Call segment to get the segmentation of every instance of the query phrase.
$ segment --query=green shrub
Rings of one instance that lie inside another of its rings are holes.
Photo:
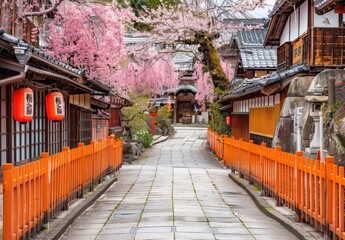
[[[142,140],[143,144],[144,147],[147,148],[151,146],[153,140],[151,135],[150,134],[147,130],[143,130],[138,132],[137,133],[136,131],[135,136],[138,138]]]
[[[231,136],[231,130],[229,126],[227,126],[226,121],[226,116],[229,114],[225,111],[222,112],[218,109],[222,106],[221,105],[217,103],[213,103],[211,107],[212,107],[212,118],[210,122],[210,126],[212,130],[216,131],[218,134]]]

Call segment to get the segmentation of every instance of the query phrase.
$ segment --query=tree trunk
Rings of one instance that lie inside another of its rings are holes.
[[[228,87],[229,81],[229,80],[225,74],[223,69],[221,66],[219,56],[217,51],[215,47],[214,48],[213,40],[206,36],[198,37],[198,41],[200,45],[199,50],[199,51],[203,53],[204,59],[209,69],[210,74],[215,88],[217,88],[222,91],[226,91]]]
[[[0,28],[2,28],[6,33],[10,33],[11,35],[12,20],[14,18],[13,15],[14,14],[11,10],[15,4],[10,1],[7,2],[3,1],[0,0],[0,5],[1,9],[0,14]]]

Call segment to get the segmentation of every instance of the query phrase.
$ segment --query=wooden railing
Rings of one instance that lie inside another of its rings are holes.
[[[115,140],[112,136],[86,146],[82,143],[76,148],[72,149],[65,147],[63,152],[51,156],[47,153],[42,153],[40,160],[17,167],[12,164],[3,164],[3,182],[4,186],[3,199],[4,210],[3,215],[3,237],[5,240],[18,239],[27,239],[40,229],[43,224],[47,224],[60,210],[67,210],[70,202],[74,199],[82,197],[85,190],[93,190],[95,184],[100,183],[104,175],[119,169],[122,164],[122,140]]]
[[[296,221],[305,221],[334,239],[345,239],[344,218],[344,209],[345,205],[344,198],[345,179],[344,174],[344,168],[334,164],[334,157],[326,157],[325,162],[322,162],[304,157],[300,151],[295,154],[286,153],[281,151],[281,147],[276,147],[275,149],[267,148],[264,143],[261,145],[255,145],[252,141],[247,142],[223,136],[223,146],[216,146],[212,144],[219,137],[214,131],[208,130],[208,139],[211,150],[215,151],[214,146],[223,149],[223,160],[224,164],[233,170],[239,172],[240,176],[246,178],[252,183],[260,187],[265,194],[274,197],[277,205],[284,205],[296,212]]]
[[[311,47],[310,66],[345,66],[345,57],[344,59],[345,51],[345,28],[311,28],[308,33],[308,37],[312,40],[310,45]]]
[[[307,32],[292,42],[287,42],[277,48],[277,71],[279,72],[290,68],[296,65],[304,64],[310,67],[328,66],[341,67],[345,66],[345,28],[309,28]]]
[[[292,55],[291,42],[286,42],[286,43],[278,47],[277,52],[277,69],[278,71],[282,71],[291,67],[292,63]]]

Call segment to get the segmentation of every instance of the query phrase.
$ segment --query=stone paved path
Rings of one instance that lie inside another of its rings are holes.
[[[74,222],[61,239],[150,239],[229,239],[234,240],[259,239],[290,239],[296,239],[293,235],[277,223],[259,211],[248,195],[227,177],[228,171],[223,169],[217,161],[208,151],[206,147],[206,138],[207,130],[199,128],[181,128],[176,129],[177,131],[173,137],[165,142],[159,144],[148,150],[132,165],[126,165],[121,169],[117,182]]]

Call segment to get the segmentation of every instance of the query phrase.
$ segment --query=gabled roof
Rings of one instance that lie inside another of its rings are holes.
[[[242,31],[237,33],[235,40],[239,49],[242,65],[244,69],[275,69],[277,66],[277,57],[276,48],[264,48],[263,44],[265,36],[267,32],[267,29],[253,29],[255,30]]]
[[[270,14],[271,20],[269,24],[268,30],[264,43],[265,46],[270,45],[280,45],[280,38],[290,14],[295,10],[295,6],[298,6],[299,4],[304,2],[306,0],[277,0],[274,7],[273,8],[272,12]]]

